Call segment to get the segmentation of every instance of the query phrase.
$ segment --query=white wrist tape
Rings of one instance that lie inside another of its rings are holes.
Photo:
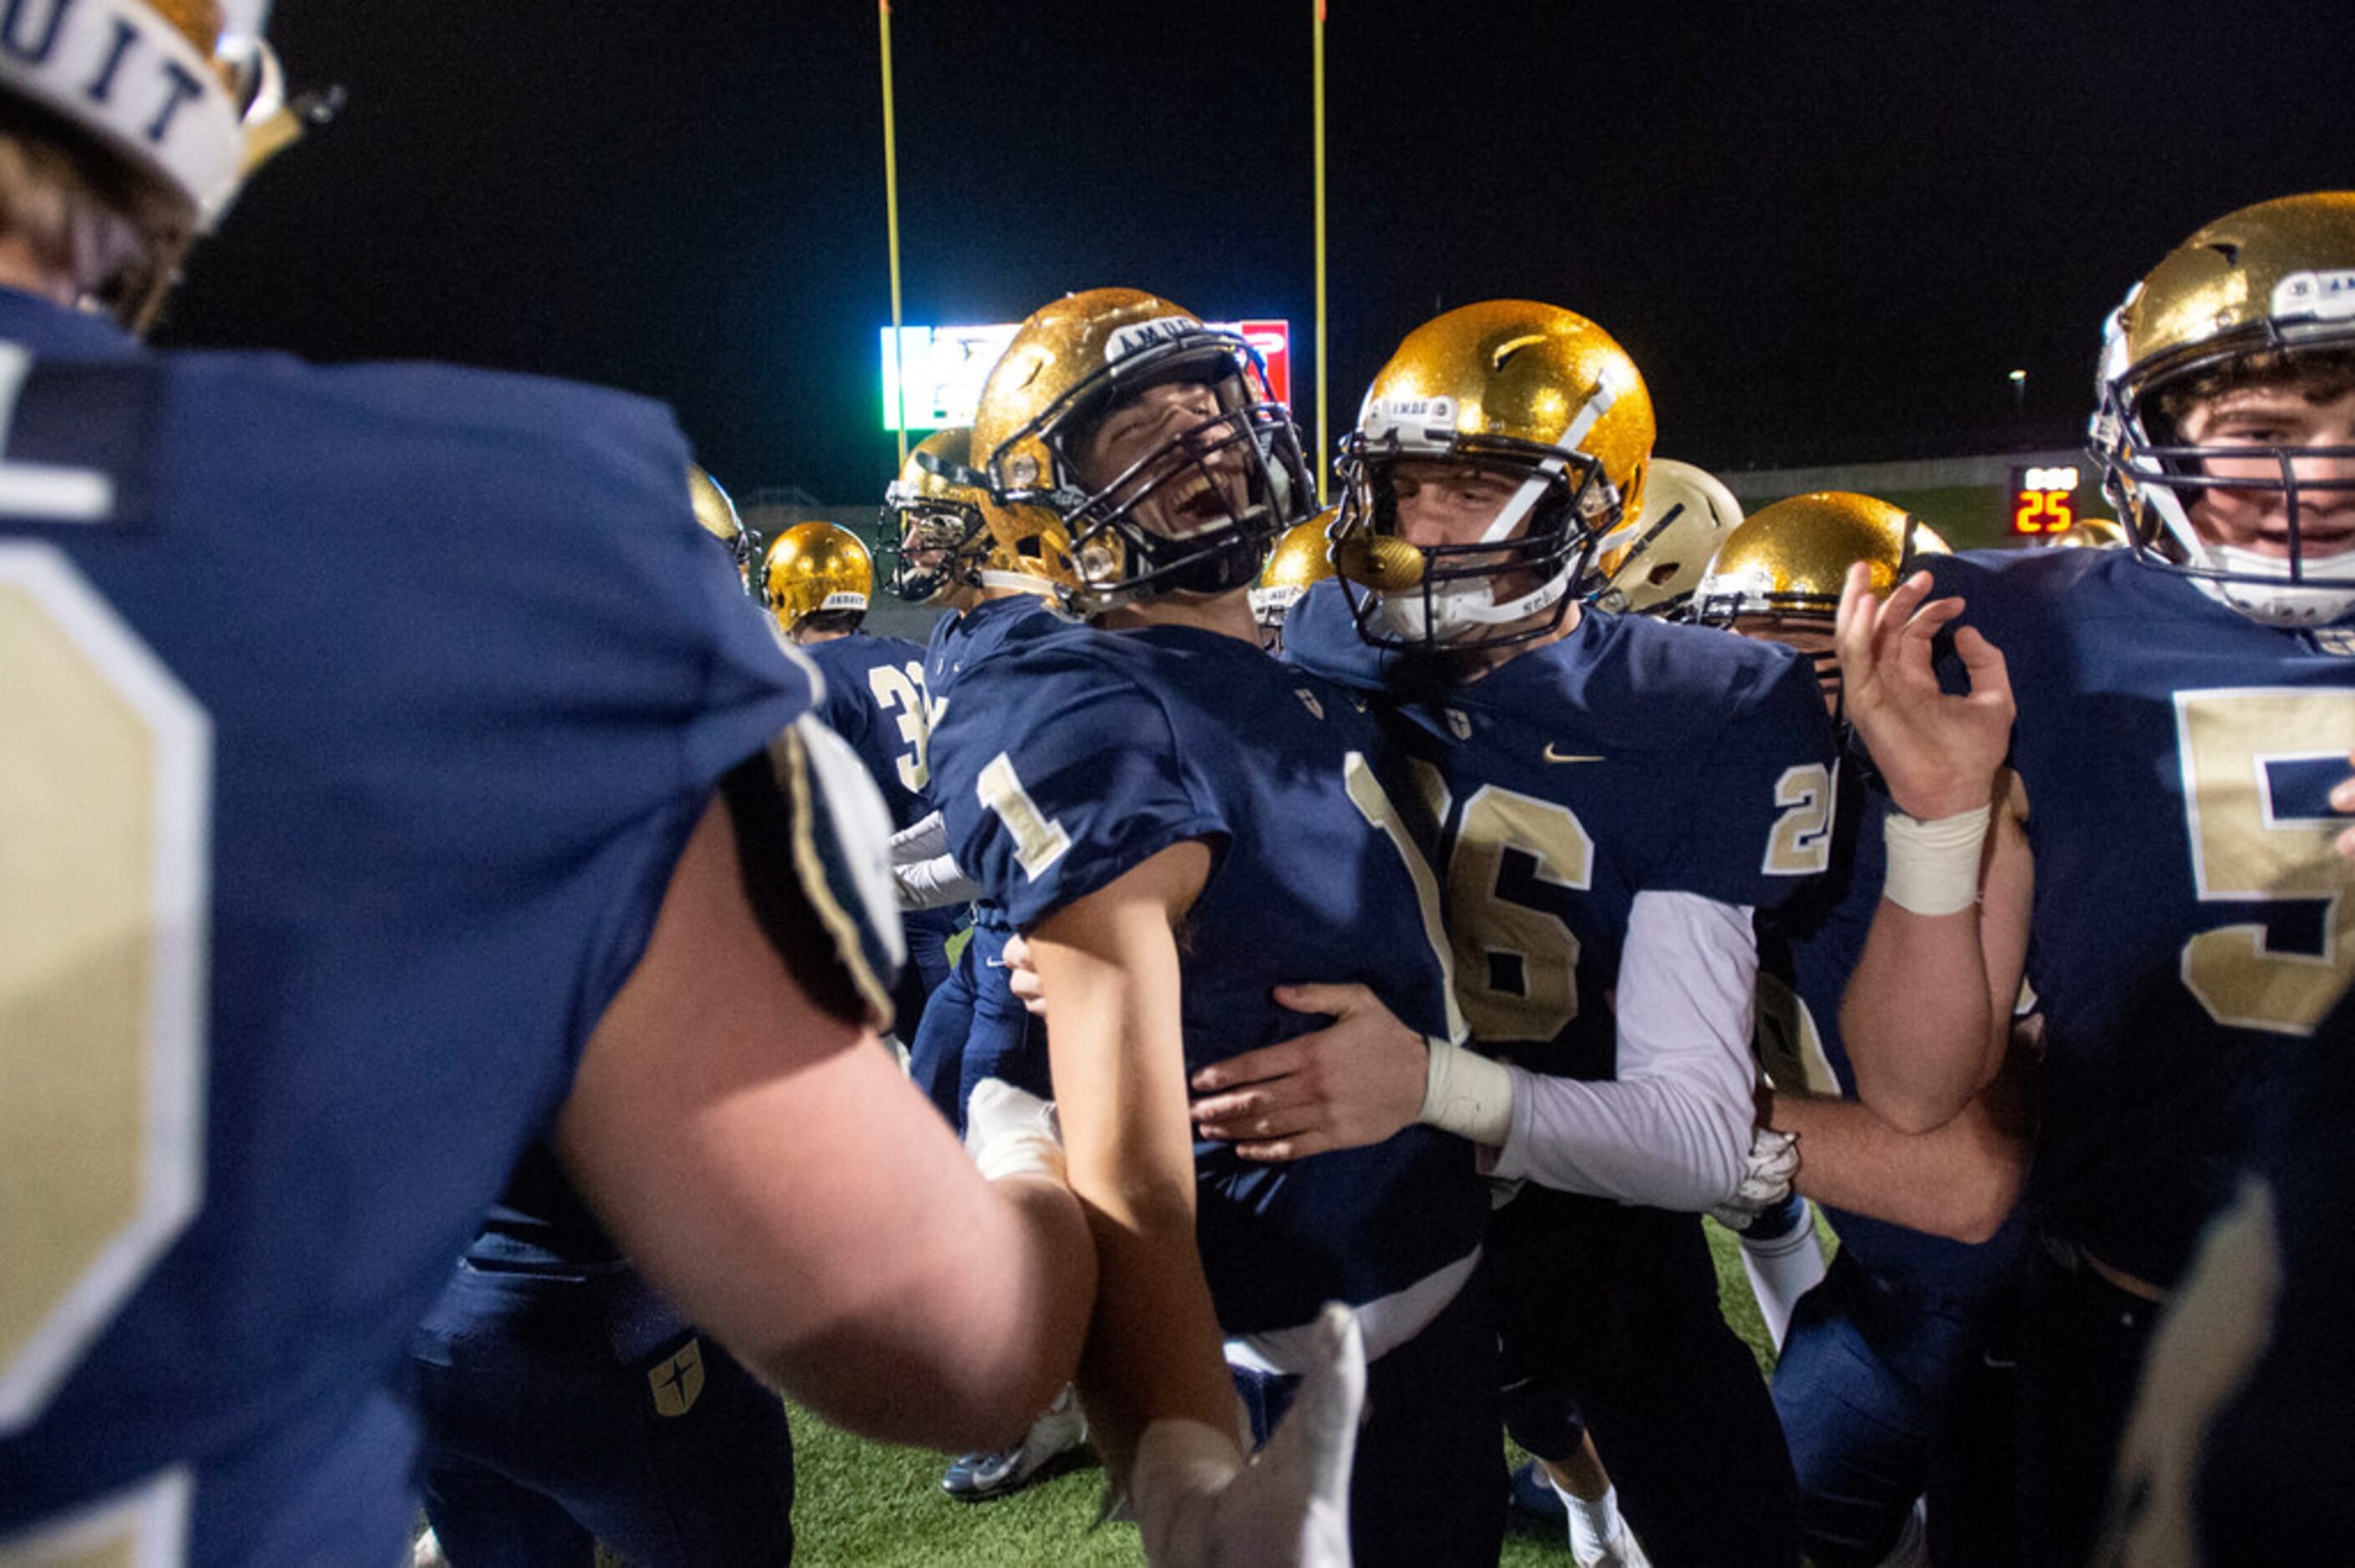
[[[1510,1073],[1505,1065],[1441,1039],[1429,1038],[1425,1094],[1418,1118],[1423,1123],[1462,1136],[1476,1144],[1501,1148],[1511,1129],[1513,1089]]]
[[[1926,916],[1952,915],[1969,908],[1977,902],[1982,852],[1992,810],[1986,807],[1923,822],[1891,810],[1884,819],[1887,863],[1882,895],[1913,913]]]

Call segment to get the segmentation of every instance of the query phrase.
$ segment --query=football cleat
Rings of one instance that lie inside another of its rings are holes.
[[[968,1501],[980,1501],[1008,1495],[1039,1479],[1057,1460],[1084,1446],[1087,1436],[1086,1423],[1072,1387],[1067,1385],[1050,1410],[1034,1423],[1019,1444],[1004,1451],[970,1453],[954,1458],[943,1476],[942,1488],[951,1497]]]
[[[1669,619],[1681,614],[1715,552],[1744,518],[1740,503],[1724,483],[1697,466],[1672,460],[1654,460],[1632,538],[1598,555],[1597,570],[1605,581],[1594,602],[1606,610]]]
[[[1357,428],[1343,442],[1343,508],[1334,531],[1334,558],[1361,635],[1377,646],[1431,650],[1454,646],[1506,646],[1543,638],[1560,627],[1598,551],[1632,542],[1649,464],[1655,426],[1649,395],[1633,361],[1602,328],[1568,310],[1526,301],[1495,301],[1451,311],[1411,333],[1369,388]],[[1417,546],[1399,536],[1400,468],[1418,464],[1420,485],[1436,464],[1514,486],[1477,539]]]
[[[1257,574],[1270,541],[1308,514],[1314,496],[1288,408],[1264,395],[1264,373],[1254,351],[1238,335],[1212,329],[1168,300],[1133,289],[1097,289],[1042,306],[1024,323],[988,376],[975,414],[971,451],[995,497],[1015,510],[1007,525],[1018,538],[1053,533],[1076,570],[1071,607],[1084,615],[1171,592],[1218,594],[1247,587]],[[1124,433],[1143,450],[1131,455],[1115,439]],[[1114,463],[1103,453],[1117,446],[1126,460]]]
[[[2313,625],[2337,620],[2355,605],[2355,446],[2191,440],[2179,423],[2196,403],[2271,384],[2324,402],[2355,390],[2355,191],[2297,195],[2245,207],[2202,228],[2168,255],[2134,289],[2106,324],[2089,445],[2105,470],[2105,488],[2142,562],[2192,577],[2220,601],[2273,625]],[[2211,491],[2245,507],[2268,493],[2284,498],[2279,554],[2203,538],[2192,517]]]

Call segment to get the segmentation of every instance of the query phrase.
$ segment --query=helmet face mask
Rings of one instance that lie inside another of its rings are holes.
[[[1072,605],[1085,614],[1170,593],[1217,595],[1249,587],[1273,537],[1305,515],[1313,491],[1288,410],[1263,397],[1264,371],[1250,345],[1233,334],[1212,331],[1167,301],[1129,290],[1100,290],[1065,299],[1035,313],[993,372],[976,419],[975,453],[985,461],[990,488],[1000,503],[1043,510],[1060,522],[1077,578]]]
[[[1406,647],[1470,644],[1509,647],[1548,636],[1561,624],[1573,600],[1572,585],[1586,577],[1600,535],[1580,522],[1616,506],[1596,464],[1554,462],[1492,442],[1461,441],[1445,456],[1401,457],[1396,450],[1369,450],[1361,434],[1352,434],[1345,445],[1348,484],[1337,531],[1337,558],[1348,557],[1357,570],[1343,572],[1345,588],[1361,635],[1375,645]],[[1510,484],[1478,538],[1451,542],[1407,542],[1400,532],[1401,464],[1410,495],[1423,484],[1447,485],[1450,467],[1474,484],[1504,480]],[[1422,558],[1412,581],[1376,589],[1364,582],[1367,535],[1403,543]]]
[[[896,597],[911,603],[930,603],[954,588],[980,586],[979,554],[973,549],[976,539],[986,544],[987,534],[980,509],[973,503],[925,499],[899,500],[888,500],[884,509],[885,531],[878,553],[888,588]]]
[[[2355,610],[2355,193],[2320,193],[2258,204],[2207,226],[2162,260],[2108,320],[2090,449],[2105,467],[2105,486],[2141,563],[2189,577],[2217,600],[2267,624],[2301,627],[2335,620]],[[2264,403],[2286,418],[2243,422],[2244,436],[2232,433],[2236,404]]]

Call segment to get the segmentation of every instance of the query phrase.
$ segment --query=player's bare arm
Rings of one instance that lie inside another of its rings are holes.
[[[1208,848],[1191,840],[1163,850],[1094,893],[1055,911],[1032,932],[1029,943],[1042,982],[1057,1001],[1050,1045],[1073,1190],[1083,1206],[1102,1259],[1094,1317],[1078,1381],[1097,1445],[1114,1478],[1126,1478],[1146,1425],[1172,1417],[1233,1433],[1237,1406],[1220,1348],[1221,1337],[1194,1238],[1195,1181],[1179,1011],[1180,967],[1174,926],[1208,880]]]
[[[1766,1124],[1797,1136],[1800,1163],[1793,1186],[1802,1194],[1825,1204],[1970,1244],[1992,1238],[2018,1201],[2026,1171],[2028,1140],[2022,1074],[2015,1065],[1943,1127],[1924,1134],[1902,1133],[1860,1103],[1828,1097],[1768,1090],[1761,1107]]]
[[[1954,639],[1970,682],[1967,694],[1942,693],[1932,662],[1932,641],[1964,610],[1959,599],[1925,602],[1932,586],[1927,573],[1915,574],[1880,602],[1859,568],[1850,574],[1835,632],[1849,713],[1899,808],[1918,825],[1925,847],[1915,850],[1891,821],[1891,878],[1842,1005],[1841,1024],[1863,1102],[1901,1132],[1926,1132],[1955,1118],[1992,1078],[2002,1059],[2025,942],[2032,874],[2024,833],[2025,799],[2016,780],[2002,768],[2014,709],[2002,654],[1972,628],[1960,627]],[[1925,867],[1908,880],[1907,864]]]
[[[558,1127],[557,1147],[575,1180],[631,1255],[687,1309],[769,1378],[828,1419],[885,1440],[947,1446],[1006,1439],[1051,1400],[1077,1361],[1095,1272],[1081,1207],[1059,1183],[1031,1175],[986,1182],[867,1029],[821,1010],[784,969],[754,917],[737,871],[736,835],[727,811],[715,802],[688,840],[644,956],[588,1045]]]

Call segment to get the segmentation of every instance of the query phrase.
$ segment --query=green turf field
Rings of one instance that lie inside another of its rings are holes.
[[[938,1489],[943,1457],[927,1452],[883,1447],[847,1436],[796,1409],[794,1423],[798,1479],[794,1519],[798,1541],[797,1562],[814,1568],[840,1564],[938,1565],[1137,1564],[1142,1562],[1135,1527],[1119,1523],[1092,1528],[1102,1489],[1102,1473],[1091,1461],[1012,1497],[979,1505],[953,1501]],[[1707,1222],[1728,1319],[1759,1355],[1762,1372],[1771,1365],[1771,1354],[1731,1234]],[[1567,1563],[1569,1552],[1558,1531],[1516,1517],[1509,1527],[1503,1562],[1509,1564]]]

